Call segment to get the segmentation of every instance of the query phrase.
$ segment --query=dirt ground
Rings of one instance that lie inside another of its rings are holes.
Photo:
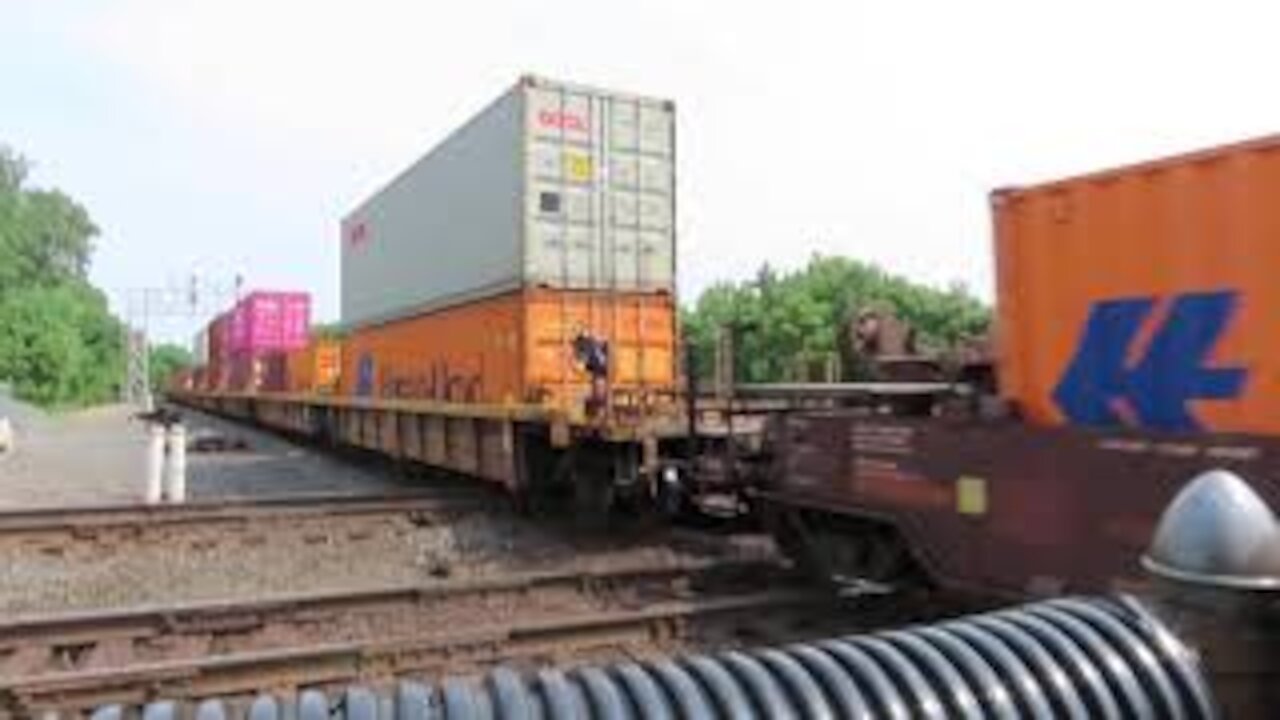
[[[316,522],[269,528],[251,526],[235,531],[192,532],[168,544],[123,543],[114,549],[84,544],[53,552],[0,542],[0,613],[41,614],[82,609],[155,605],[406,585],[430,585],[448,581],[537,571],[645,566],[718,558],[769,559],[773,548],[766,543],[733,543],[701,538],[674,541],[658,531],[622,537],[588,537],[549,528],[501,511],[476,512],[431,523],[401,518],[327,524]]]
[[[498,499],[493,508],[428,521],[403,517],[312,521],[266,527],[261,522],[237,529],[195,529],[162,544],[114,540],[73,543],[66,547],[35,547],[18,542],[0,542],[0,612],[28,614],[82,609],[254,597],[446,580],[542,569],[640,564],[717,556],[760,557],[771,553],[771,545],[735,548],[702,537],[676,542],[659,530],[586,536],[542,519],[536,521],[514,514]],[[147,432],[128,407],[116,406],[50,417],[20,427],[16,452],[0,461],[0,510],[28,506],[64,506],[141,501]],[[421,489],[426,480],[406,480],[377,465],[355,464],[224,421],[184,410],[184,422],[192,433],[211,430],[246,443],[244,451],[188,454],[190,498],[344,492],[381,495]]]
[[[14,450],[0,458],[0,507],[53,506],[72,504],[99,504],[130,501],[141,497],[145,467],[145,436],[142,424],[127,419],[132,411],[124,406],[109,406],[72,413],[46,416],[38,422],[16,422]]]

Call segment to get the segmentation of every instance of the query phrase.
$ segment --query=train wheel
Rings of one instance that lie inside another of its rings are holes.
[[[574,524],[582,530],[595,531],[603,530],[608,527],[613,507],[613,493],[609,484],[589,477],[581,477],[575,481],[573,504]]]
[[[766,516],[766,521],[780,549],[807,573],[841,586],[848,586],[861,581],[894,586],[915,583],[914,563],[900,533],[892,526],[885,523],[789,509],[771,509]]]
[[[815,540],[819,545],[817,553],[829,576],[839,584],[847,584],[861,580],[887,584],[896,584],[902,580],[909,565],[909,555],[897,531],[889,526],[878,523],[845,523],[841,522],[820,532]]]
[[[524,507],[529,514],[535,516],[558,516],[572,511],[574,492],[573,481],[576,456],[573,451],[555,451],[542,443],[530,442],[525,453],[523,485]]]
[[[766,503],[762,509],[764,523],[781,552],[795,563],[807,576],[826,578],[826,570],[815,553],[812,538],[799,511],[781,508]]]
[[[580,454],[572,469],[572,492],[573,496],[572,509],[575,525],[584,530],[599,530],[607,527],[615,504],[612,469],[612,458],[602,453],[593,452],[589,449]]]

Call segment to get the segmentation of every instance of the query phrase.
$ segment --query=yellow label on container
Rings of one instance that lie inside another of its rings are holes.
[[[565,161],[566,173],[569,180],[576,182],[590,182],[593,174],[592,160],[589,156],[573,154],[565,154]]]
[[[963,476],[956,481],[956,492],[957,512],[962,515],[980,516],[986,514],[988,509],[987,486],[985,479],[975,477]]]

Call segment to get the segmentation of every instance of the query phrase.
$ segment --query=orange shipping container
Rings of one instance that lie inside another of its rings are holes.
[[[1280,136],[1028,188],[997,191],[992,197],[996,237],[1000,379],[1002,392],[1035,422],[1103,427],[1136,427],[1165,431],[1280,432],[1280,289],[1280,249]]]
[[[592,379],[584,364],[581,337],[608,343],[608,386],[615,392],[667,394],[675,388],[676,339],[674,302],[669,294],[574,291],[536,288],[516,291],[379,325],[353,330],[345,342],[342,379],[343,395],[414,398],[496,404],[534,404],[571,411],[581,409],[591,392]]]
[[[341,367],[341,341],[329,338],[311,338],[306,347],[286,353],[286,389],[292,393],[332,393],[337,389]]]

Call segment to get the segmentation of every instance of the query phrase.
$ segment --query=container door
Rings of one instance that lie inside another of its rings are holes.
[[[617,97],[564,86],[539,84],[527,88],[529,198],[526,273],[532,283],[562,289],[673,291],[674,274],[674,205],[672,113],[668,105],[650,101]]]
[[[527,200],[530,223],[526,252],[526,272],[533,283],[559,288],[591,288],[599,281],[592,252],[599,241],[599,209],[597,205],[597,109],[591,95],[556,87],[530,87],[527,98],[529,196]]]
[[[613,211],[609,218],[609,234],[616,240],[614,258],[615,271],[623,288],[647,291],[672,291],[674,279],[674,171],[673,116],[668,106],[634,100],[614,98],[610,100],[610,130],[608,142],[611,168],[608,191]]]

